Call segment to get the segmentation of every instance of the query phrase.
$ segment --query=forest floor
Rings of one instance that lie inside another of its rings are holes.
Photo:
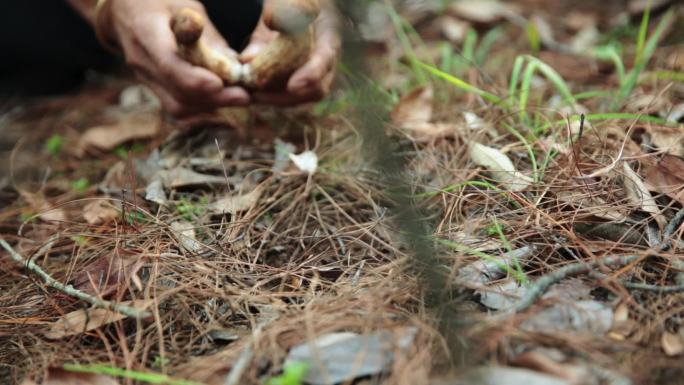
[[[163,115],[153,94],[126,77],[99,76],[76,94],[4,105],[0,121],[3,135],[18,137],[12,152],[2,159],[0,189],[0,383],[34,384],[377,384],[684,384],[684,226],[684,6],[672,1],[622,1],[585,2],[529,0],[428,2],[404,0],[392,7],[371,1],[362,27],[364,52],[346,52],[367,58],[365,67],[343,62],[335,91],[323,102],[286,111],[262,107],[226,110],[180,122]]]

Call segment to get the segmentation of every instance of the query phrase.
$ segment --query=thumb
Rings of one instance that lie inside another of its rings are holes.
[[[243,62],[248,62],[254,59],[263,49],[267,43],[264,41],[253,39],[249,44],[242,52],[240,55],[240,60]]]

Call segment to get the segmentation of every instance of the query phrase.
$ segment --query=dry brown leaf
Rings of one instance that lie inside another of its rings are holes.
[[[58,339],[87,332],[108,324],[114,322],[127,318],[128,316],[106,309],[98,308],[93,308],[88,310],[82,309],[74,311],[65,315],[51,325],[50,329],[44,333],[46,338],[53,339]],[[153,300],[135,300],[122,302],[120,304],[135,308],[139,310],[144,310],[153,303]]]
[[[455,18],[451,16],[446,15],[441,17],[437,21],[441,32],[447,40],[453,43],[461,43],[464,39],[467,31],[470,26],[470,24],[464,21]]]
[[[225,184],[226,180],[225,177],[203,174],[199,173],[187,168],[177,167],[172,169],[159,171],[151,180],[161,180],[165,188],[170,189],[180,188],[189,186],[204,185]]]
[[[666,355],[670,356],[674,356],[681,355],[684,351],[684,337],[680,334],[676,333],[664,332],[661,338],[661,344],[662,348]]]
[[[664,194],[677,201],[684,204],[684,158],[672,155],[666,154],[654,162],[650,162],[644,161],[644,171],[646,188]]]
[[[523,367],[564,379],[573,384],[585,384],[592,383],[591,373],[589,368],[577,365],[559,362],[554,356],[562,356],[562,352],[559,351],[555,352],[549,349],[537,348],[537,349],[523,353],[517,356],[512,360],[512,364],[518,367]]]
[[[649,191],[641,178],[630,166],[627,162],[623,162],[623,184],[627,193],[628,199],[642,210],[652,215],[661,227],[665,225],[665,220],[655,200]]]
[[[619,223],[624,221],[629,216],[629,210],[622,206],[616,206],[610,205],[604,200],[601,197],[588,194],[579,189],[577,190],[570,190],[560,191],[556,193],[558,201],[569,204],[581,210],[587,214]]]
[[[77,289],[89,294],[103,298],[108,298],[119,289],[126,290],[127,288],[121,286],[127,279],[131,279],[143,265],[144,261],[140,258],[139,254],[130,252],[123,249],[119,249],[109,254],[104,255],[88,265],[83,269],[74,274],[72,281],[72,285]]]
[[[493,0],[459,0],[453,2],[449,8],[449,13],[466,20],[478,23],[489,24],[496,22],[511,12],[510,7],[501,2]]]
[[[470,156],[473,162],[479,166],[484,167],[488,172],[492,178],[500,183],[507,189],[511,191],[520,191],[528,187],[532,179],[517,171],[511,160],[504,154],[500,150],[480,144],[476,142],[470,142]]]
[[[684,53],[680,50],[678,50],[669,55],[667,60],[667,64],[668,68],[674,71],[684,71]]]
[[[178,221],[171,223],[170,227],[175,237],[182,247],[189,252],[194,253],[199,253],[204,250],[204,246],[196,239],[195,225],[189,222],[183,221]]]
[[[657,94],[638,94],[630,98],[625,108],[630,111],[648,115],[655,114],[668,110],[670,107],[670,103],[663,95]]]
[[[43,380],[42,385],[119,385],[118,381],[111,377],[99,374],[89,373],[84,373],[72,372],[56,368],[51,368],[48,372],[46,378]],[[21,385],[38,385],[32,379],[25,379]]]
[[[255,206],[262,194],[262,189],[257,187],[252,191],[246,194],[232,195],[227,196],[215,202],[209,206],[210,210],[216,213],[224,213],[234,215],[240,212],[246,211]]]
[[[98,199],[87,204],[83,209],[83,217],[89,225],[100,225],[114,221],[120,216],[120,213],[109,200],[103,199]]]
[[[647,132],[650,137],[651,143],[653,145],[659,150],[671,155],[684,156],[684,130],[677,127],[653,126],[649,128]]]
[[[434,92],[431,87],[420,87],[413,90],[402,98],[392,112],[391,116],[394,123],[405,128],[417,124],[421,124],[428,123],[432,118],[433,108]]]
[[[666,5],[672,2],[672,0],[630,0],[628,4],[627,8],[630,14],[635,15],[643,13],[646,9],[650,8],[652,10],[657,9]]]
[[[66,212],[61,208],[53,208],[40,193],[32,193],[21,189],[19,192],[29,205],[33,211],[37,212],[40,219],[46,222],[65,222],[67,218]]]
[[[83,152],[91,149],[95,149],[103,151],[109,151],[126,142],[138,139],[145,139],[156,136],[160,132],[161,126],[161,117],[159,113],[155,111],[148,111],[125,115],[118,121],[114,123],[93,127],[89,129],[81,136],[78,147]]]

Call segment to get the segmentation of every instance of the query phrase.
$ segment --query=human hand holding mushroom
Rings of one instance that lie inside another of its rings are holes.
[[[110,0],[100,20],[105,37],[119,46],[129,64],[160,98],[167,111],[176,116],[189,115],[222,107],[262,103],[286,106],[319,100],[328,92],[331,83],[340,45],[336,22],[334,7],[328,0],[265,0],[263,16],[242,56],[231,49],[212,23],[201,3],[193,0],[172,0],[160,1],[138,0]]]

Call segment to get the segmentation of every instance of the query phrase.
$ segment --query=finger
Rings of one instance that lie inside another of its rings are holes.
[[[328,46],[320,42],[308,62],[292,75],[288,82],[287,89],[291,92],[296,94],[301,93],[305,93],[309,89],[316,86],[319,83],[329,74],[334,71],[337,58],[337,52],[334,47]]]
[[[264,23],[262,16],[250,38],[249,44],[247,46],[240,54],[240,60],[244,63],[251,61],[266,45],[278,36],[277,32],[269,29]]]
[[[177,53],[177,43],[169,25],[168,16],[163,14],[151,15],[146,30],[141,33],[142,39],[141,45],[146,48],[148,54],[157,69],[157,73],[152,75],[178,98],[187,95],[195,95],[213,93],[217,92],[223,88],[223,82],[218,76],[203,68],[194,66],[180,57]]]

